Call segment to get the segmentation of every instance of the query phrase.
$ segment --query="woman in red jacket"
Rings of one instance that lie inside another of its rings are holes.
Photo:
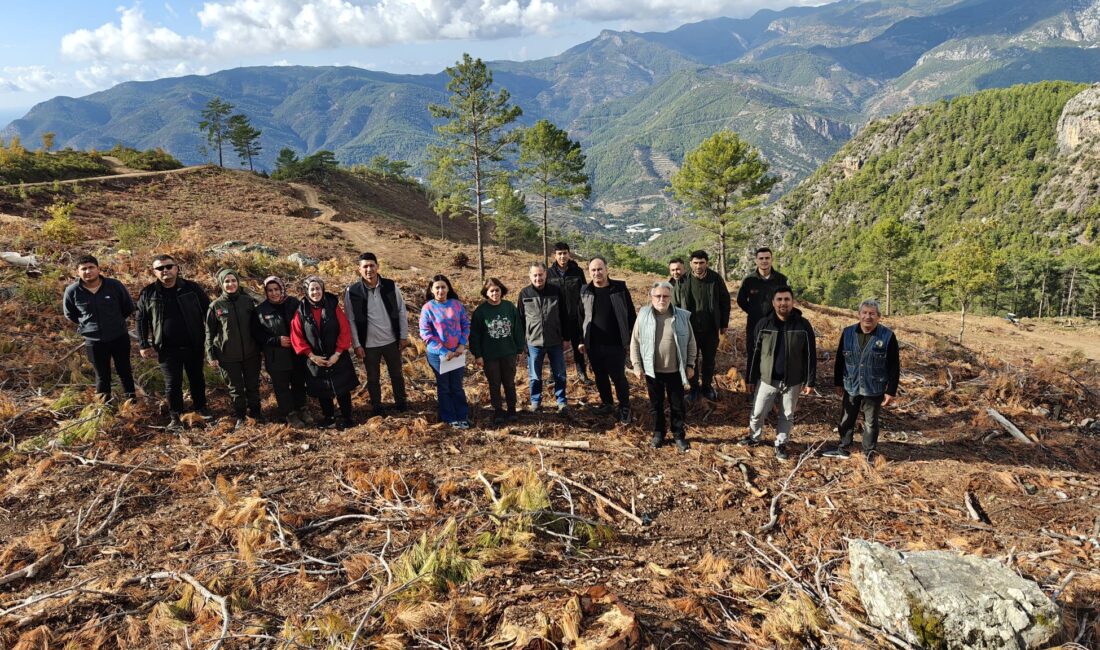
[[[353,425],[352,414],[351,391],[358,386],[358,378],[349,351],[352,342],[348,320],[339,306],[339,299],[334,294],[326,292],[323,280],[316,276],[310,276],[304,282],[306,300],[301,301],[291,324],[291,343],[296,354],[307,357],[307,389],[319,402],[324,417],[321,428],[347,428]],[[340,406],[341,422],[336,424],[333,398]]]

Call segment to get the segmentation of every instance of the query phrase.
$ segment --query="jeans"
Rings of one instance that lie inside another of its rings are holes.
[[[165,380],[165,386],[170,412],[177,415],[184,411],[182,382],[184,373],[186,374],[192,399],[192,405],[195,410],[202,410],[206,408],[205,380],[204,371],[205,360],[203,351],[190,348],[165,348],[158,351],[159,365]]]
[[[663,434],[666,430],[666,422],[664,408],[664,401],[667,393],[672,432],[675,439],[682,439],[685,434],[684,388],[681,375],[678,371],[673,373],[655,373],[655,378],[645,375],[645,379],[653,418],[653,432]]]
[[[429,364],[436,375],[438,405],[439,409],[439,418],[441,422],[451,423],[468,420],[468,405],[463,386],[463,380],[465,368],[461,367],[444,374],[439,373],[440,364],[442,355],[429,352],[426,356]]]
[[[293,368],[288,370],[267,370],[271,380],[278,407],[276,412],[280,418],[284,418],[292,412],[304,408],[307,402],[306,381],[307,371],[304,364],[296,359]]]
[[[235,415],[242,418],[247,410],[255,417],[261,414],[259,389],[262,357],[258,354],[238,362],[219,362],[222,375],[225,379]]]
[[[538,347],[528,344],[528,368],[531,400],[532,404],[537,405],[541,403],[542,390],[543,384],[541,377],[544,360],[549,358],[556,400],[560,404],[566,404],[566,369],[563,348],[561,344],[543,347]]]
[[[629,384],[626,378],[625,370],[626,354],[625,349],[619,346],[591,345],[586,348],[598,391],[603,405],[613,405],[612,383],[618,398],[620,407],[629,408]]]
[[[697,365],[697,371],[690,380],[690,384],[693,390],[697,390],[701,386],[704,391],[712,387],[716,364],[716,356],[720,337],[718,331],[694,329],[700,361]]]
[[[840,438],[840,446],[845,448],[852,443],[856,421],[861,411],[863,415],[862,450],[866,452],[875,451],[880,428],[880,413],[884,395],[872,396],[850,395],[845,391],[842,402],[842,418],[839,426]]]
[[[396,407],[404,408],[407,400],[404,379],[402,369],[402,357],[399,342],[395,340],[388,345],[372,348],[365,348],[364,364],[367,376],[367,389],[371,404],[375,407],[381,406],[380,366],[382,360],[385,360]]]
[[[136,393],[130,356],[130,338],[128,334],[109,341],[86,341],[85,345],[87,355],[93,366],[95,377],[96,393],[106,400],[110,399],[111,393],[111,364],[112,360],[126,396],[131,397]]]
[[[483,361],[484,370],[489,386],[489,392],[490,402],[494,411],[501,411],[503,403],[506,402],[508,412],[514,412],[516,408],[517,398],[515,380],[516,355],[510,355],[496,359]],[[501,391],[503,387],[504,400],[501,399]]]
[[[762,382],[757,387],[752,414],[749,423],[750,434],[755,438],[759,438],[762,434],[762,428],[763,422],[778,397],[780,401],[780,410],[776,427],[777,433],[775,446],[784,445],[788,440],[793,427],[795,413],[802,384],[788,385],[782,383],[777,387]]]

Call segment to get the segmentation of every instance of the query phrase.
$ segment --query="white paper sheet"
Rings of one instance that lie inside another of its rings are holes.
[[[466,352],[450,359],[441,358],[439,373],[441,374],[445,374],[454,370],[464,367],[466,363]]]

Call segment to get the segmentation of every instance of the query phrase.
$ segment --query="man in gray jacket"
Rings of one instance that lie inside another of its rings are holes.
[[[547,284],[547,267],[539,261],[529,267],[530,284],[521,291],[518,298],[518,326],[524,333],[527,346],[529,379],[531,399],[529,410],[535,412],[539,410],[542,399],[542,381],[541,376],[544,360],[549,357],[558,412],[563,413],[567,410],[566,389],[566,370],[563,347],[563,340],[565,312],[561,290],[556,286]]]

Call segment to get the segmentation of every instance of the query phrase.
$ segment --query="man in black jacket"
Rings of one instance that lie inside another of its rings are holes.
[[[713,387],[716,357],[720,336],[727,331],[730,314],[730,296],[724,281],[719,274],[708,268],[708,254],[702,250],[695,250],[690,257],[691,272],[683,278],[680,290],[682,307],[691,313],[691,322],[700,355],[699,371],[692,378],[692,388],[688,400],[693,401],[699,397],[701,387],[703,396],[712,401],[717,400],[717,393]]]
[[[126,399],[133,399],[136,391],[130,358],[130,339],[126,322],[135,309],[130,293],[120,281],[100,275],[98,260],[89,254],[77,259],[76,271],[78,279],[67,287],[64,293],[63,304],[64,315],[78,325],[78,332],[85,338],[85,349],[95,372],[96,393],[106,401],[111,398],[111,363],[113,359]]]
[[[777,399],[781,401],[775,444],[776,459],[786,461],[789,457],[785,446],[792,429],[799,395],[809,395],[816,382],[816,350],[815,333],[811,325],[794,306],[793,291],[786,286],[775,289],[772,300],[773,312],[758,323],[754,333],[754,354],[750,362],[748,384],[749,394],[756,393],[749,425],[750,435],[742,440],[741,444],[759,444],[762,439],[763,421]]]
[[[572,257],[568,243],[558,241],[554,246],[554,262],[547,271],[547,283],[556,286],[562,294],[563,339],[570,342],[579,381],[586,386],[591,383],[587,373],[585,354],[578,348],[582,342],[579,317],[580,292],[586,281],[585,273]]]
[[[773,252],[765,246],[756,250],[755,257],[756,270],[742,281],[736,300],[738,305],[746,314],[746,377],[753,354],[753,333],[759,321],[772,313],[771,296],[779,286],[789,286],[786,276],[773,268]]]
[[[609,413],[613,407],[612,383],[618,398],[618,418],[622,424],[630,424],[629,384],[625,374],[625,364],[636,315],[629,291],[624,281],[609,280],[606,259],[597,255],[589,261],[588,268],[592,281],[581,288],[580,314],[582,341],[580,351],[589,357],[602,404],[597,410],[602,413]]]
[[[670,260],[668,265],[670,277],[668,281],[672,288],[672,302],[671,306],[683,309],[683,288],[686,284],[686,268],[683,260],[679,257],[675,257]]]
[[[545,359],[549,358],[554,385],[558,412],[563,413],[567,410],[566,389],[566,370],[563,349],[564,313],[561,290],[547,282],[547,268],[540,262],[536,262],[529,267],[530,284],[521,291],[518,298],[518,326],[524,333],[527,347],[530,390],[530,411],[535,412],[539,410],[542,398],[542,370]]]
[[[345,312],[349,322],[355,355],[364,361],[367,377],[368,394],[375,414],[380,415],[385,412],[381,400],[380,371],[381,361],[385,361],[395,402],[394,409],[399,412],[407,410],[406,390],[402,369],[402,352],[408,345],[407,309],[400,289],[395,282],[379,276],[379,263],[374,253],[364,252],[358,257],[358,271],[361,279],[347,287],[344,298]]]
[[[141,290],[137,305],[137,326],[142,358],[157,358],[164,377],[170,413],[169,426],[173,428],[180,426],[179,418],[184,409],[182,382],[186,373],[192,400],[192,408],[206,418],[210,417],[206,405],[204,368],[205,354],[205,318],[210,302],[203,288],[194,282],[179,277],[179,266],[172,256],[163,254],[154,258],[152,268],[156,280]]]

